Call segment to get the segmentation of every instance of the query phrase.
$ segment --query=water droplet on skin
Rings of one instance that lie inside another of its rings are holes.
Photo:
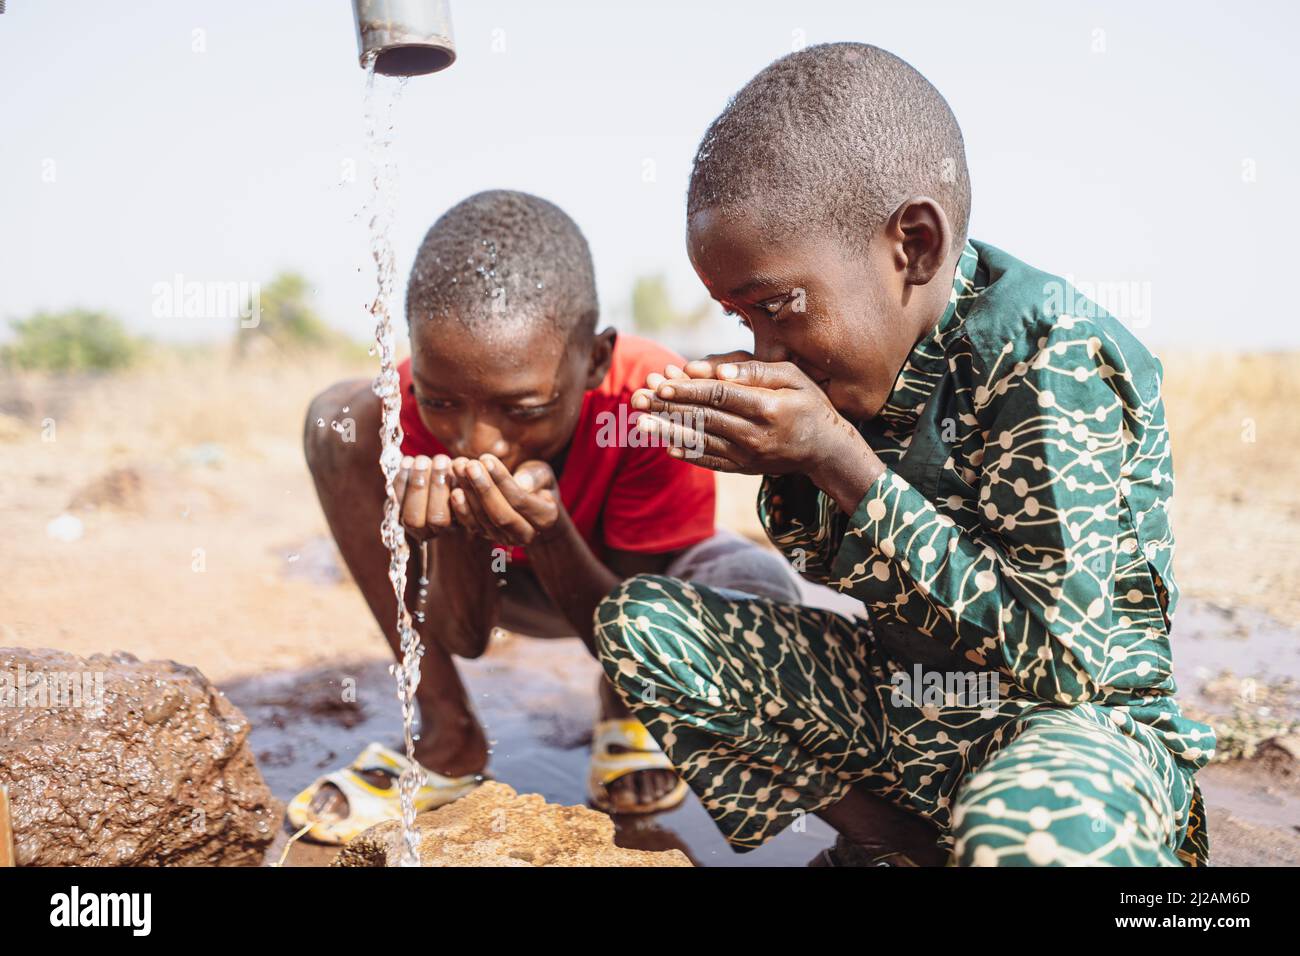
[[[323,418],[318,418],[316,423],[318,427],[324,427],[325,423]]]

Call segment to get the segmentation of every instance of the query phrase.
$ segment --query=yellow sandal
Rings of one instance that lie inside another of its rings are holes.
[[[295,830],[307,828],[305,836],[316,842],[335,845],[344,843],[374,825],[387,820],[402,818],[397,782],[401,772],[410,765],[406,757],[378,743],[370,743],[349,766],[320,777],[291,800],[286,809],[286,816]],[[481,775],[447,777],[419,766],[424,778],[415,796],[415,811],[422,812],[449,803],[474,789],[482,779]],[[334,784],[347,800],[347,815],[337,819],[320,819],[311,810],[311,803],[324,783]],[[386,787],[378,787],[362,775],[379,771],[388,778]]]

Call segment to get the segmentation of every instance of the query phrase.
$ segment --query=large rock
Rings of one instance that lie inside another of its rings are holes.
[[[428,867],[499,866],[689,867],[693,864],[680,850],[656,852],[615,847],[613,821],[606,815],[584,807],[549,804],[538,794],[521,795],[505,784],[489,780],[463,798],[416,817],[421,865]],[[371,827],[346,845],[334,860],[333,866],[398,866],[401,854],[401,824],[395,820]]]
[[[258,865],[278,828],[281,809],[264,783],[245,740],[251,727],[240,712],[197,669],[169,661],[141,662],[125,652],[82,658],[56,650],[0,648],[0,783],[9,787],[19,865]]]

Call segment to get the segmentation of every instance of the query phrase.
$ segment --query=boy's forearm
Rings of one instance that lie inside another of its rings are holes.
[[[489,542],[464,535],[443,535],[428,542],[429,553],[427,595],[423,602],[419,598],[422,564],[419,543],[411,543],[411,558],[408,564],[407,606],[414,612],[424,610],[424,621],[416,617],[414,626],[426,644],[435,642],[449,652],[468,658],[477,657],[485,650],[490,633],[499,616],[500,594],[495,575],[491,571],[492,547]]]
[[[619,577],[609,570],[592,551],[573,524],[566,510],[562,506],[555,527],[527,547],[527,553],[537,576],[546,591],[590,650],[595,653],[593,619],[596,606],[619,582]]]
[[[827,436],[824,458],[808,477],[847,514],[852,515],[867,492],[885,470],[885,466],[855,428],[843,419],[839,419],[835,434]]]

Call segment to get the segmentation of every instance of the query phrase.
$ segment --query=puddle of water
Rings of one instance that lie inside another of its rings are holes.
[[[1224,713],[1230,709],[1220,697],[1206,693],[1207,684],[1223,673],[1240,679],[1252,679],[1260,685],[1276,685],[1289,679],[1294,684],[1283,696],[1277,716],[1293,720],[1300,719],[1300,633],[1263,613],[1248,609],[1224,609],[1204,602],[1184,601],[1179,605],[1172,632],[1171,641],[1180,703],[1194,705],[1211,713]]]
[[[586,805],[586,783],[599,668],[578,640],[514,637],[475,661],[456,660],[492,749],[488,774],[524,793],[538,793],[552,803]],[[250,743],[266,782],[278,799],[287,800],[321,774],[348,762],[372,739],[393,745],[403,729],[390,705],[391,683],[384,660],[376,660],[318,670],[262,675],[226,685],[222,688],[253,724]],[[802,866],[835,839],[831,828],[812,816],[802,832],[789,829],[757,851],[736,855],[726,843],[693,794],[675,811],[650,817],[615,817],[618,845],[645,850],[681,849],[699,866]],[[287,865],[324,865],[334,856],[334,848],[315,847],[302,841],[292,848]]]

